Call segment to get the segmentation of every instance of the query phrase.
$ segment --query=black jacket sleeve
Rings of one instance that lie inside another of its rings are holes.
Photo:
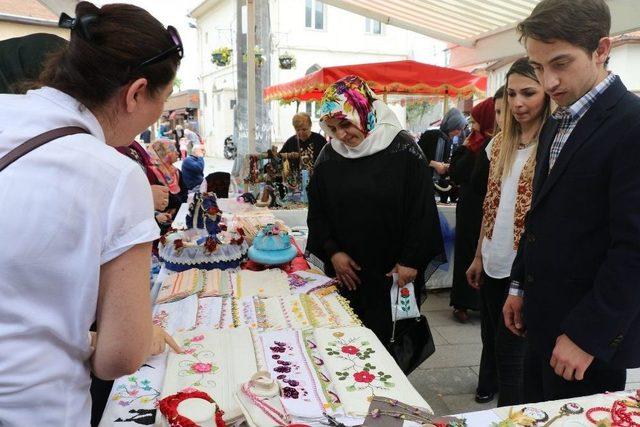
[[[459,185],[462,184],[467,184],[471,179],[475,163],[478,156],[479,155],[469,150],[466,146],[462,145],[455,149],[452,155],[449,168],[449,175],[454,182]]]
[[[432,183],[429,170],[424,159],[409,152],[405,153],[408,157],[406,164],[407,170],[404,197],[405,215],[401,220],[404,222],[403,243],[399,264],[420,270],[424,268],[432,260],[437,256],[444,253],[444,249],[438,214],[434,196]]]
[[[321,164],[326,160],[327,153],[325,148],[316,162],[314,173],[311,178],[307,190],[309,202],[307,219],[307,223],[309,230],[309,234],[307,244],[307,250],[320,258],[323,262],[328,263],[333,255],[340,250],[333,237],[331,227],[326,212],[327,208],[325,202],[326,195],[322,188],[322,176],[325,171]]]

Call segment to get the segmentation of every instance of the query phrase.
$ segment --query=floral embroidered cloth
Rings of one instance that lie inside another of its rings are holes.
[[[336,281],[333,279],[326,276],[306,271],[297,271],[294,273],[289,274],[289,282],[292,294],[307,294],[324,289],[333,287],[333,290],[335,290]]]
[[[163,282],[158,293],[156,304],[164,303],[178,300],[199,292],[202,290],[203,282],[203,276],[201,270],[195,269],[191,269],[178,273],[169,275]]]
[[[326,403],[322,389],[311,362],[306,352],[300,331],[283,330],[260,333],[259,337],[267,369],[280,385],[282,403],[288,413],[298,419],[322,419]]]
[[[258,321],[256,309],[256,305],[254,301],[255,297],[246,297],[244,298],[233,298],[232,302],[233,322],[235,327],[245,326],[254,329],[258,329]]]
[[[290,295],[289,285],[287,276],[283,271],[276,269],[267,269],[269,270],[258,271],[242,270],[234,275],[233,281],[234,291],[234,296],[240,298],[252,296],[269,297]]]
[[[314,327],[333,327],[338,326],[335,322],[334,318],[327,309],[322,301],[324,297],[316,294],[311,294],[307,295],[301,295],[301,299],[307,315],[313,326]]]
[[[165,353],[149,358],[144,365],[133,374],[115,380],[102,417],[99,427],[108,427],[127,423],[131,425],[153,425],[156,415],[156,406],[162,387],[166,369],[167,353]]]
[[[328,295],[322,296],[321,300],[325,308],[328,312],[331,318],[331,325],[334,325],[338,327],[355,326],[359,326],[362,324],[351,308],[347,300],[336,292],[335,292]]]
[[[198,305],[198,300],[197,295],[192,295],[188,297],[174,302],[155,305],[153,311],[153,323],[164,328],[170,335],[180,330],[189,329],[193,328],[196,324]]]
[[[257,370],[255,355],[251,334],[248,328],[242,328],[219,330],[211,330],[207,328],[199,328],[192,331],[182,332],[174,336],[177,342],[184,350],[184,354],[169,353],[166,374],[162,391],[162,398],[185,389],[197,389],[208,393],[220,406],[225,413],[224,420],[229,423],[241,417],[241,412],[238,404],[234,396],[242,383],[247,382]]]
[[[230,276],[230,272],[226,270],[215,269],[207,271],[205,270],[202,272],[204,277],[203,282],[203,287],[200,293],[200,297],[228,296],[232,294],[232,289]]]
[[[210,327],[216,329],[226,329],[235,327],[233,315],[233,302],[231,297],[208,297],[199,299],[195,327]]]
[[[365,416],[369,406],[371,395],[382,396],[397,399],[409,405],[421,407],[432,412],[428,404],[414,388],[382,344],[371,330],[363,327],[348,327],[335,329],[319,328],[314,331],[316,343],[327,366],[345,412],[348,416]]]
[[[289,295],[291,296],[276,297],[260,299],[256,299],[256,302],[260,329],[265,330],[296,329],[307,329],[313,327],[305,311],[305,307],[301,298],[305,295]]]

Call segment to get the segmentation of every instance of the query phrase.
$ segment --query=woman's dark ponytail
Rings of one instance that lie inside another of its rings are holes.
[[[52,56],[40,77],[40,83],[60,90],[75,98],[88,108],[93,109],[99,108],[108,102],[125,85],[136,78],[147,78],[149,92],[156,94],[174,79],[180,59],[177,54],[157,63],[139,68],[140,63],[172,47],[172,41],[167,31],[162,24],[144,9],[129,4],[110,4],[99,8],[89,2],[83,1],[77,4],[68,47]]]

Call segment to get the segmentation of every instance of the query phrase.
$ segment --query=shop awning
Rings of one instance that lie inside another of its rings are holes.
[[[481,97],[485,97],[486,87],[486,77],[479,77],[463,71],[407,60],[399,61],[328,67],[323,68],[302,78],[286,83],[271,86],[265,89],[263,94],[265,101],[277,100],[290,101],[307,101],[320,100],[326,88],[336,81],[348,75],[357,75],[368,83],[374,92],[381,94],[400,94],[444,96],[466,98],[476,95]]]
[[[460,68],[484,63],[515,55],[524,54],[524,50],[519,42],[515,29],[516,25],[530,14],[531,10],[542,0],[353,0],[322,0],[327,4],[341,8],[379,21],[383,23],[414,31],[452,44],[449,66]],[[612,21],[611,35],[616,35],[640,29],[640,9],[638,0],[607,0],[611,11]]]

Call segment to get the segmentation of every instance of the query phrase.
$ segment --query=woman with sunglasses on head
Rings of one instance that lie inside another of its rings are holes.
[[[511,268],[523,232],[525,216],[531,205],[532,189],[538,137],[542,125],[550,113],[551,103],[527,58],[521,58],[512,65],[506,75],[501,130],[492,140],[486,149],[490,162],[486,196],[484,200],[482,226],[474,260],[466,273],[469,284],[480,291],[483,351],[476,399],[485,402],[491,400],[496,390],[490,381],[486,381],[488,373],[485,368],[495,366],[497,370],[498,406],[523,404],[523,370],[525,343],[523,339],[509,331],[502,320],[502,308],[507,297]],[[491,356],[496,361],[488,361]]]
[[[89,369],[102,379],[112,379],[135,371],[151,353],[160,350],[153,348],[149,285],[151,242],[158,237],[150,187],[141,169],[112,148],[126,145],[159,118],[182,56],[182,45],[175,29],[166,29],[144,9],[119,3],[98,8],[87,2],[77,4],[75,20],[63,15],[60,25],[71,29],[69,46],[52,56],[40,78],[42,87],[22,95],[0,95],[0,163],[9,163],[7,153],[19,158],[0,171],[0,219],[5,226],[0,229],[0,403],[0,424],[4,426],[89,425],[91,401],[89,395]],[[97,339],[91,340],[88,331],[94,320],[97,325]],[[33,138],[44,143],[36,149]]]

